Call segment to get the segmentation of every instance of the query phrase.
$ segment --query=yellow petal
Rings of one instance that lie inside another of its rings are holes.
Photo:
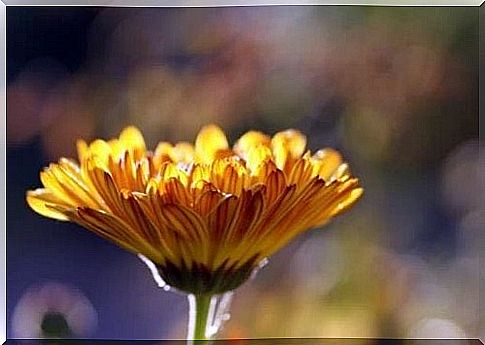
[[[224,151],[228,149],[228,142],[226,137],[223,131],[218,127],[214,125],[209,125],[202,128],[197,137],[195,143],[195,153],[197,161],[207,164],[210,164],[217,156],[219,151]]]
[[[211,170],[210,166],[206,165],[195,165],[190,174],[191,183],[191,187],[194,188],[198,185],[200,181],[204,181],[209,182],[210,180],[211,174]]]
[[[188,181],[188,176],[186,172],[182,169],[180,169],[176,163],[168,162],[163,164],[160,170],[160,175],[161,181],[167,181],[172,178],[176,178],[177,179],[185,185],[187,185]]]
[[[336,170],[342,163],[342,158],[339,152],[330,148],[326,148],[318,151],[315,154],[312,158],[312,162],[313,162],[316,169],[317,174],[326,181],[329,180],[336,171]]]
[[[56,165],[52,165],[50,169],[49,169],[51,177],[57,181],[58,188],[62,188],[62,196],[57,195],[63,199],[68,196],[77,205],[88,206],[94,208],[102,208],[98,201],[96,192],[93,193],[86,185],[84,181],[77,171],[72,170],[67,160],[62,160],[62,158],[60,163]],[[47,183],[45,186],[48,187]]]
[[[246,165],[249,169],[252,175],[256,175],[259,169],[260,165],[272,158],[272,153],[269,147],[262,145],[257,146],[252,146],[249,150],[246,155]]]
[[[77,197],[77,195],[64,185],[63,181],[59,180],[54,171],[59,168],[57,164],[51,164],[49,167],[40,172],[40,179],[44,187],[54,196],[66,204],[73,206],[77,205],[79,200]]]
[[[257,170],[251,172],[252,178],[252,184],[255,184],[264,183],[265,180],[270,174],[278,169],[276,165],[273,161],[272,159],[270,160],[266,160],[258,166]]]
[[[115,162],[117,162],[124,157],[125,153],[127,149],[123,143],[119,140],[117,139],[113,139],[108,142],[109,145],[111,150],[111,155],[113,158]]]
[[[291,129],[281,132],[276,133],[271,140],[271,146],[276,164],[278,168],[283,169],[285,165],[288,158],[293,159],[293,160],[301,157],[305,151],[306,143],[306,138],[303,134],[296,130]]]
[[[214,161],[212,168],[212,174],[210,181],[220,190],[225,193],[239,195],[246,184],[247,174],[247,169],[243,166],[241,162],[233,159],[221,159]]]
[[[331,181],[332,179],[336,179],[342,182],[350,178],[351,174],[350,173],[350,169],[347,163],[344,163],[340,164],[331,177]]]
[[[362,196],[364,191],[363,188],[357,188],[350,191],[344,200],[340,201],[337,206],[332,212],[332,216],[336,215],[346,210],[351,206]]]
[[[192,162],[194,157],[194,148],[192,144],[185,142],[180,142],[175,145],[171,151],[171,153],[170,157],[172,161],[179,162]]]
[[[69,218],[64,214],[49,207],[49,206],[60,205],[64,207],[70,206],[63,202],[52,193],[46,189],[37,189],[33,191],[28,191],[26,196],[26,200],[29,206],[36,212],[43,216],[64,221],[69,220]]]
[[[144,150],[146,149],[145,142],[143,136],[139,130],[136,127],[132,126],[127,126],[120,134],[119,139],[126,148]]]
[[[100,166],[101,167],[106,168],[106,165],[108,162],[109,157],[111,153],[111,147],[106,141],[98,139],[94,141],[89,145],[89,157],[92,157],[96,164]]]
[[[83,140],[78,140],[76,143],[78,158],[80,162],[87,156],[89,151],[87,143]]]
[[[153,159],[154,169],[158,169],[163,166],[166,162],[170,162],[171,160],[170,155],[172,150],[172,146],[170,143],[166,142],[158,142],[157,146],[153,155]]]
[[[172,146],[170,143],[166,142],[159,142],[157,145],[157,146],[154,153],[155,156],[169,156],[172,150]]]
[[[263,133],[258,131],[249,131],[240,137],[234,146],[234,151],[241,157],[247,161],[247,156],[251,149],[255,147],[261,146],[261,145],[269,147],[271,142],[271,138]]]
[[[354,204],[363,191],[338,152],[331,149],[322,150],[313,155],[308,150],[305,154],[306,137],[295,129],[279,132],[271,138],[262,132],[250,131],[241,136],[231,150],[224,132],[214,124],[201,129],[194,145],[183,142],[175,144],[160,142],[154,153],[147,152],[142,134],[134,127],[126,127],[117,138],[108,141],[96,140],[89,144],[81,140],[77,143],[80,164],[63,158],[40,174],[44,189],[28,192],[26,198],[29,205],[34,211],[51,218],[76,222],[130,251],[141,254],[162,266],[169,263],[188,273],[187,279],[193,279],[197,271],[188,271],[203,266],[210,273],[218,269],[231,271],[247,265],[251,266],[279,249],[300,233],[319,224],[325,223]]]

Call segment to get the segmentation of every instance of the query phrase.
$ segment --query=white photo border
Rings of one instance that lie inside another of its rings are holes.
[[[6,195],[7,191],[6,184],[6,160],[7,140],[6,126],[7,104],[6,90],[7,86],[6,49],[7,6],[89,6],[112,7],[218,7],[241,6],[266,6],[289,5],[295,6],[304,5],[337,5],[360,6],[392,6],[451,7],[476,7],[479,12],[479,18],[485,20],[485,10],[482,6],[485,0],[429,0],[425,1],[415,0],[376,0],[372,1],[340,0],[315,0],[311,1],[297,0],[288,1],[274,0],[259,1],[255,0],[159,0],[53,0],[0,0],[0,114],[2,118],[0,125],[1,148],[0,153],[0,186],[2,186],[0,202],[0,219],[1,225],[4,230],[0,238],[0,345],[7,341],[6,278],[6,230]],[[480,24],[480,43],[485,42],[485,26]],[[480,270],[480,286],[485,276],[485,264]],[[485,55],[485,49],[480,46],[480,63]],[[481,96],[485,96],[484,89],[480,87],[480,104],[482,104]],[[480,299],[479,313],[481,314],[481,304],[485,303],[485,299]],[[485,77],[481,76],[483,72],[480,67],[480,84]],[[480,119],[482,111],[480,106]],[[480,166],[485,167],[485,162]],[[480,120],[480,129],[482,124]]]

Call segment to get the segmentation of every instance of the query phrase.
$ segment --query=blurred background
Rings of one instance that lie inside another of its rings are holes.
[[[7,144],[7,274],[8,331],[10,337],[59,336],[105,338],[184,338],[188,305],[185,296],[159,289],[142,261],[75,225],[50,220],[33,213],[25,203],[25,190],[40,187],[38,172],[61,156],[74,156],[76,138],[114,137],[128,123],[141,127],[152,149],[159,140],[193,140],[201,125],[217,122],[233,140],[247,130],[258,129],[271,133],[291,127],[306,132],[311,150],[329,146],[340,149],[367,191],[363,199],[348,213],[325,228],[306,233],[274,257],[255,279],[237,291],[231,317],[223,332],[224,337],[485,337],[485,323],[479,314],[479,248],[485,245],[479,234],[485,220],[480,204],[485,188],[479,167],[478,110],[478,12],[476,8],[407,8],[324,6],[197,8],[8,7],[7,46],[8,89]]]

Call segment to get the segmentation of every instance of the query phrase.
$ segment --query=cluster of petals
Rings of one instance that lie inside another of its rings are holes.
[[[27,201],[31,208],[40,214],[51,218],[76,222],[133,253],[141,254],[159,266],[185,268],[204,267],[207,271],[234,270],[249,264],[254,267],[263,259],[273,254],[302,232],[323,225],[355,203],[363,191],[338,152],[332,149],[323,149],[313,153],[307,150],[305,136],[296,130],[288,130],[277,133],[272,137],[257,131],[250,131],[241,136],[232,147],[221,129],[214,125],[209,125],[201,129],[194,144],[160,142],[153,151],[147,150],[143,136],[135,127],[126,127],[117,138],[107,141],[97,139],[90,143],[78,141],[78,161],[62,158],[56,163],[51,164],[39,174],[43,188],[27,192]]]

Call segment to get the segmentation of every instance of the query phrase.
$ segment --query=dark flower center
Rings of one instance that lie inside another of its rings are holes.
[[[194,263],[191,268],[185,266],[179,267],[169,262],[164,265],[157,265],[159,273],[164,282],[174,289],[198,295],[211,294],[221,294],[225,292],[231,291],[238,287],[249,278],[257,265],[255,256],[242,266],[236,268],[232,265],[222,264],[217,270],[211,270],[202,264]]]
[[[65,315],[59,312],[51,311],[53,312],[47,312],[43,317],[41,323],[41,329],[44,337],[49,338],[64,338],[68,337],[72,335],[72,333]]]

